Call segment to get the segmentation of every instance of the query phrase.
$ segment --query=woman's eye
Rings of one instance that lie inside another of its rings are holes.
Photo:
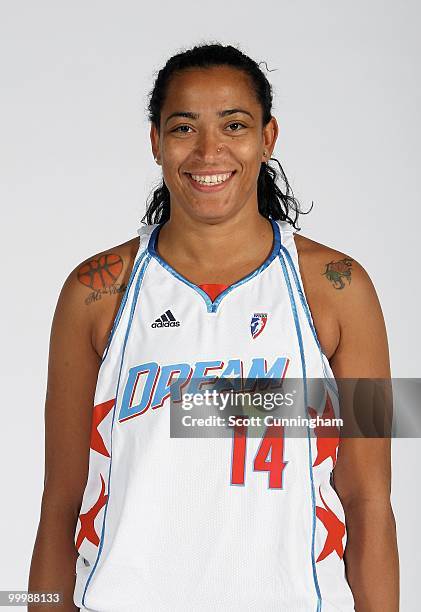
[[[190,128],[190,126],[186,125],[181,125],[172,130],[174,132],[181,131],[181,128]],[[189,132],[183,131],[180,133],[187,133]]]
[[[246,127],[245,125],[239,122],[233,122],[229,124],[229,127],[235,125],[235,126],[239,126]],[[233,130],[229,130],[232,131],[240,131],[237,129]]]

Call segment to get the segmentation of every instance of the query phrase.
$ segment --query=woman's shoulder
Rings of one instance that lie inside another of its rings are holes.
[[[298,257],[300,271],[305,293],[317,327],[321,336],[326,338],[326,344],[331,356],[339,344],[342,332],[346,329],[356,329],[372,318],[378,319],[382,318],[380,303],[373,283],[365,267],[351,254],[339,250],[311,239],[297,232],[294,236]]]
[[[308,279],[313,278],[322,287],[328,287],[332,288],[342,295],[350,292],[351,286],[362,289],[364,285],[371,282],[368,272],[361,263],[353,255],[316,241],[298,232],[294,233],[295,243],[299,259],[301,272],[306,275]]]
[[[126,278],[130,273],[139,246],[139,236],[88,256],[73,268],[66,279],[64,285],[68,292],[73,292],[79,294],[86,306],[93,304],[103,303],[105,297],[118,294],[123,288]]]
[[[102,355],[112,324],[128,282],[133,266],[139,244],[139,236],[88,256],[77,264],[70,272],[65,280],[60,293],[58,307],[70,309],[73,317],[77,320],[85,322],[84,328],[91,330],[92,343],[98,355]]]

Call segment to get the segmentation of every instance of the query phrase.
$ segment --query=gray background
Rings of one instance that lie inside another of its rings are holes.
[[[50,324],[60,289],[69,271],[88,256],[133,237],[144,210],[145,198],[159,176],[149,146],[149,128],[144,110],[155,72],[176,51],[202,41],[237,44],[257,61],[267,61],[275,97],[274,111],[281,129],[274,155],[281,161],[295,193],[306,209],[313,199],[315,209],[301,220],[303,234],[346,253],[364,265],[376,286],[387,324],[394,377],[420,377],[418,353],[421,337],[418,317],[420,296],[418,266],[420,131],[420,8],[416,1],[267,1],[263,3],[214,1],[206,5],[186,0],[182,3],[74,0],[70,2],[3,0],[0,5],[1,181],[3,273],[2,329],[2,426],[0,432],[1,489],[0,524],[1,560],[0,589],[26,589],[30,558],[38,522],[43,479],[43,415]],[[421,550],[417,525],[419,440],[398,440],[393,445],[393,498],[400,548],[403,612],[417,610],[417,584]]]

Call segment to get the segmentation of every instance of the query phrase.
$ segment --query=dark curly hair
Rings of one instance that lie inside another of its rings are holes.
[[[271,85],[257,63],[234,46],[215,43],[213,44],[201,44],[172,56],[158,73],[153,87],[149,94],[149,102],[147,108],[149,120],[154,124],[159,132],[161,113],[171,77],[185,69],[194,68],[207,68],[221,66],[229,66],[243,71],[250,77],[254,92],[262,108],[263,126],[271,120],[272,100],[272,89]],[[296,225],[299,214],[303,214],[298,202],[294,195],[280,162],[274,158],[269,158],[278,164],[279,170],[273,167],[267,162],[262,162],[258,178],[257,191],[259,212],[262,216],[276,220],[287,220],[296,230],[301,229]],[[161,183],[148,198],[146,213],[142,219],[142,223],[152,224],[166,222],[170,217],[170,193],[163,178]],[[283,192],[277,184],[279,176],[285,187]],[[290,216],[292,212],[294,219]]]

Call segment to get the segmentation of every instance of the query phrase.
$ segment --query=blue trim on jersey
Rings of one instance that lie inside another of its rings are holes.
[[[296,267],[288,250],[282,245],[281,250],[285,255],[293,275],[294,281],[309,325],[318,348],[320,353],[325,381],[333,393],[339,398],[339,393],[337,387],[326,374],[326,367],[324,359],[328,358],[324,355],[311,315],[308,303],[306,299],[305,294],[298,275]]]
[[[129,334],[140,289],[144,275],[150,261],[150,255],[147,255],[140,271],[137,279],[132,302],[129,319],[123,344],[115,399],[112,417],[110,441],[110,460],[108,473],[107,494],[107,499],[104,510],[104,515],[99,546],[96,561],[87,579],[82,598],[82,605],[86,608],[85,598],[87,589],[93,575],[98,564],[100,556],[102,551],[104,539],[106,518],[107,510],[110,497],[111,470],[112,462],[112,437],[115,415],[116,408],[118,401],[118,393],[125,351]]]
[[[147,252],[146,248],[139,256],[133,267],[128,281],[127,286],[120,304],[106,345],[100,365],[104,362],[110,345],[121,317],[132,283],[138,269],[141,263],[145,257]]]
[[[306,368],[305,355],[301,330],[296,304],[289,275],[281,249],[279,257],[287,287],[297,335],[300,352],[304,387],[304,392],[305,414],[307,414],[308,396]],[[314,582],[317,595],[317,612],[321,612],[322,602],[316,567],[314,546],[315,542],[316,518],[316,509],[315,492],[313,474],[313,464],[311,448],[311,440],[309,426],[307,426],[307,435],[309,455],[309,468],[311,487],[312,509],[313,515],[312,534],[311,555],[313,575]]]
[[[244,284],[265,270],[276,257],[280,251],[281,243],[281,237],[278,223],[274,220],[270,219],[273,231],[273,247],[270,255],[263,264],[240,280],[232,284],[219,294],[213,302],[205,291],[198,286],[192,283],[179,273],[169,264],[159,256],[156,249],[159,232],[163,224],[158,225],[152,232],[150,238],[148,246],[148,251],[160,264],[164,268],[179,280],[189,286],[199,294],[204,300],[206,304],[208,312],[215,313],[223,298],[236,288]]]

